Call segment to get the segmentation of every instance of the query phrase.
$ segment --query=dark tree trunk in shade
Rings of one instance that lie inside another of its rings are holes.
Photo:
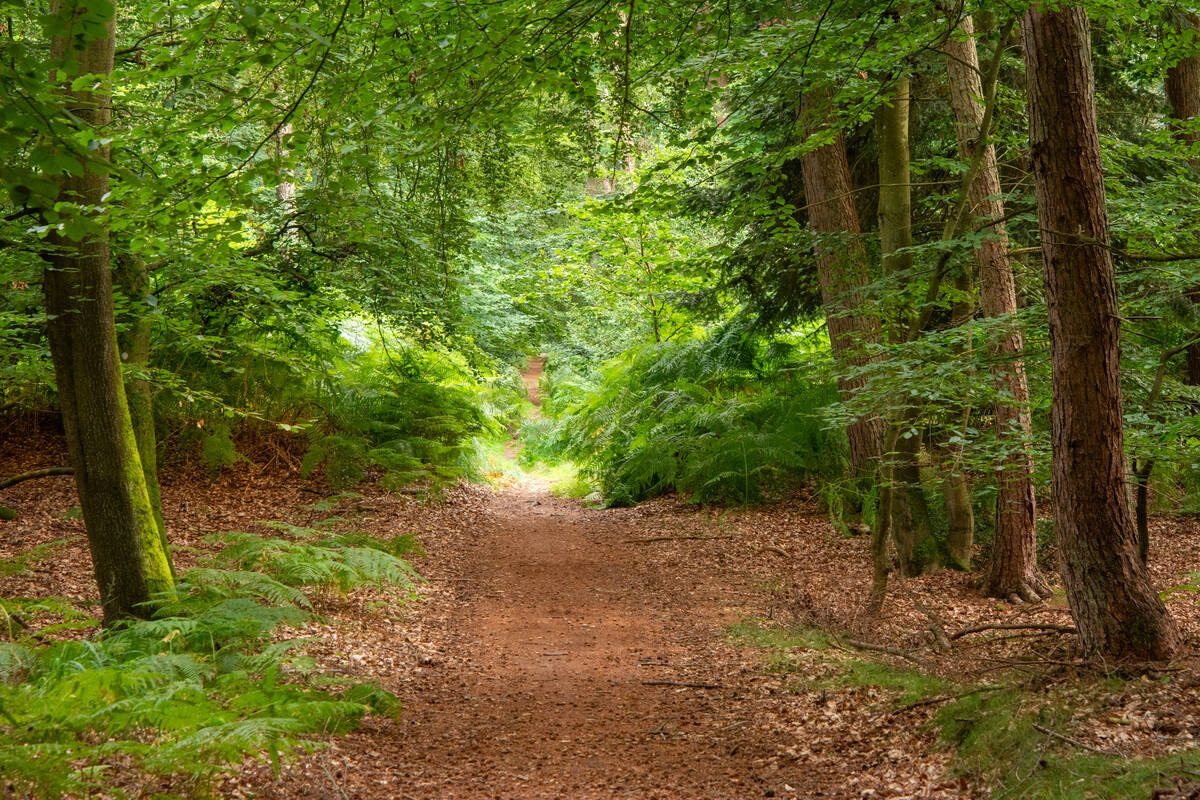
[[[1021,356],[1024,345],[1021,329],[1011,322],[1004,322],[1001,336],[994,339],[992,379],[1005,399],[994,406],[997,439],[1007,444],[1008,457],[996,465],[997,498],[992,556],[982,582],[983,593],[992,596],[1033,600],[1049,596],[1050,588],[1036,566],[1035,507],[1032,478],[1033,466],[1029,450],[1031,435],[1028,386]],[[975,227],[991,222],[990,234],[980,242],[975,253],[980,289],[980,309],[984,318],[1008,318],[1017,311],[1016,294],[994,145],[984,142],[983,160],[968,193]],[[960,157],[968,160],[975,155],[985,111],[979,99],[984,96],[972,19],[967,16],[944,46],[951,104],[955,117]]]
[[[1053,390],[1052,413],[1053,481],[1060,569],[1084,652],[1135,661],[1170,658],[1179,644],[1179,632],[1150,582],[1149,573],[1137,554],[1136,536],[1127,493],[1119,367],[1119,325],[1095,107],[1088,20],[1082,8],[1077,6],[1049,12],[1034,8],[1024,17],[1022,34],[1026,60],[1032,166],[1036,185],[1050,334]]]
[[[818,279],[832,348],[836,357],[844,363],[859,365],[866,363],[864,345],[881,340],[879,318],[862,310],[865,300],[862,289],[871,282],[872,276],[853,195],[844,139],[839,132],[833,142],[804,155],[802,165],[807,210],[811,227],[822,239],[817,250]],[[884,421],[875,417],[863,417],[853,421],[848,428],[851,468],[856,477],[869,474],[877,468],[884,432]],[[808,122],[824,119],[830,111],[828,94],[810,90],[805,92],[802,114]],[[864,384],[861,378],[839,380],[839,388],[844,396],[850,396]]]
[[[116,340],[108,233],[102,229],[77,242],[62,236],[50,237],[51,251],[43,280],[49,319],[47,330],[65,428],[106,624],[128,616],[146,616],[151,610],[146,604],[155,593],[170,591],[173,586],[169,561],[162,547],[147,489],[123,387]],[[83,11],[57,5],[51,11],[66,17],[68,34],[54,37],[50,55],[54,64],[70,63],[72,75],[111,75],[114,55],[113,20],[107,22],[107,36],[85,40],[69,32],[80,25]],[[81,167],[78,175],[62,177],[58,199],[90,206],[102,206],[109,187],[108,177]],[[110,120],[110,97],[88,89],[63,93],[70,111],[85,124],[101,130]],[[95,155],[107,159],[108,149],[102,145]]]
[[[1165,93],[1169,102],[1172,127],[1176,140],[1193,148],[1200,140],[1200,54],[1186,57],[1167,70],[1164,83]],[[1188,347],[1186,352],[1188,384],[1200,386],[1200,342]],[[1175,17],[1176,27],[1182,30],[1190,30],[1200,35],[1200,16],[1188,13],[1176,13]],[[1192,303],[1200,303],[1200,288],[1195,288],[1187,294]],[[1189,158],[1189,162],[1194,170],[1200,171],[1200,157],[1193,154]]]
[[[907,280],[912,268],[912,213],[909,138],[910,80],[906,73],[897,76],[889,96],[876,113],[876,131],[879,144],[879,188],[878,219],[883,271],[885,275],[898,275]],[[890,463],[890,482],[880,490],[890,492],[890,531],[897,550],[901,574],[912,575],[936,566],[935,560],[921,557],[918,551],[930,539],[932,531],[919,468],[921,438],[906,431],[897,440],[897,447],[883,455]],[[904,326],[896,324],[897,332]]]

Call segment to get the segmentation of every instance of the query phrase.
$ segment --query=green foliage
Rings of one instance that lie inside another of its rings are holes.
[[[215,478],[222,470],[235,464],[241,457],[236,450],[229,425],[222,423],[217,425],[202,435],[202,445],[201,452],[203,460],[208,468],[210,477]]]
[[[598,387],[559,412],[555,433],[537,438],[530,454],[544,455],[555,447],[584,466],[585,472],[597,480],[608,505],[626,505],[673,489],[689,493],[697,501],[715,500],[750,503],[762,500],[768,490],[788,481],[808,476],[839,474],[845,446],[840,436],[826,428],[820,408],[836,400],[836,390],[824,373],[812,370],[811,363],[794,359],[795,345],[783,340],[763,341],[732,324],[698,339],[637,346],[604,367]],[[564,404],[556,398],[553,408]]]
[[[59,539],[39,544],[9,559],[0,559],[0,578],[22,573],[47,558],[69,540]]]
[[[954,751],[953,771],[990,790],[990,797],[1059,800],[1144,797],[1167,776],[1188,774],[1200,765],[1200,754],[1184,753],[1158,759],[1137,759],[1080,752],[1079,748],[1046,735],[1044,729],[1070,735],[1070,724],[1088,689],[1064,687],[1036,692],[997,686],[962,686],[918,669],[896,667],[836,648],[836,636],[817,628],[792,628],[749,620],[730,626],[728,633],[735,642],[764,649],[766,667],[774,672],[813,671],[811,661],[799,665],[788,656],[796,650],[819,651],[828,669],[825,687],[876,686],[894,691],[889,701],[895,708],[929,700],[943,700],[928,725],[937,731],[942,742]]]
[[[411,538],[387,542],[360,532],[342,534],[282,525],[304,542],[231,534],[213,538],[228,545],[212,558],[214,564],[236,565],[238,570],[205,565],[187,571],[171,599],[162,603],[154,619],[125,622],[92,639],[45,643],[45,637],[64,625],[42,626],[35,637],[0,645],[0,714],[8,724],[0,723],[0,768],[12,789],[48,798],[104,793],[109,796],[141,795],[126,787],[154,785],[155,775],[189,787],[189,793],[210,791],[213,781],[249,756],[267,759],[275,767],[297,749],[310,750],[317,746],[307,735],[345,733],[367,712],[396,716],[400,701],[374,684],[349,683],[336,694],[323,687],[301,640],[277,640],[280,625],[299,626],[309,618],[310,599],[299,587],[335,587],[345,590],[364,584],[409,589],[416,576],[411,567],[392,553],[412,551]],[[19,603],[6,600],[5,613],[60,613],[77,623],[81,613],[53,598]]]
[[[402,553],[411,547],[410,541],[402,538],[395,546],[361,533],[333,534],[315,529],[289,526],[287,531],[300,539],[264,538],[251,533],[232,532],[210,535],[205,541],[224,546],[213,562],[223,567],[236,569],[241,576],[247,571],[259,572],[285,587],[307,587],[330,588],[346,593],[357,586],[397,586],[411,590],[417,574],[408,563],[393,554],[393,547]],[[276,591],[269,584],[255,585],[256,592]]]

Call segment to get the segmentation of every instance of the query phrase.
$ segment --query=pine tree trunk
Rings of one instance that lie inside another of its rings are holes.
[[[994,408],[997,440],[1007,445],[1008,456],[997,466],[997,496],[995,534],[991,559],[981,588],[986,595],[1031,601],[1050,596],[1050,587],[1037,569],[1035,531],[1036,510],[1032,480],[1033,465],[1029,451],[1031,432],[1028,388],[1022,360],[1023,336],[1019,328],[1008,322],[1005,335],[994,345],[992,377],[1003,399]],[[982,240],[975,253],[979,275],[981,312],[985,318],[1005,318],[1017,312],[1016,296],[995,149],[991,143],[984,143],[983,161],[969,191],[973,219],[977,220],[976,226],[990,222],[990,235]],[[944,45],[951,103],[955,115],[960,157],[967,160],[975,156],[984,110],[981,101],[983,93],[972,19],[965,16],[957,33]]]
[[[1036,184],[1051,345],[1053,394],[1052,411],[1053,479],[1060,568],[1084,652],[1133,661],[1170,658],[1179,644],[1179,632],[1151,584],[1147,569],[1138,557],[1136,537],[1126,487],[1119,366],[1119,324],[1095,106],[1088,19],[1080,6],[1049,12],[1031,8],[1023,22],[1023,41],[1027,65],[1031,160]]]
[[[879,318],[862,310],[865,300],[862,290],[872,279],[870,266],[862,239],[860,223],[854,201],[844,139],[839,131],[833,142],[804,155],[802,167],[809,220],[812,229],[822,237],[817,250],[818,279],[832,348],[836,357],[843,363],[860,366],[867,362],[864,345],[881,341]],[[854,476],[865,476],[877,469],[882,447],[885,425],[878,417],[863,416],[848,426],[851,469]],[[825,93],[806,91],[801,114],[809,121],[823,119],[829,110],[829,97]],[[862,378],[839,379],[839,387],[844,397],[850,397],[865,384]]]
[[[1164,86],[1169,105],[1173,131],[1177,141],[1190,146],[1200,143],[1200,53],[1183,59],[1167,70]],[[1187,381],[1191,386],[1200,385],[1200,342],[1187,347]],[[1181,30],[1190,29],[1194,31],[1200,28],[1200,16],[1188,13],[1179,13],[1177,27]],[[1200,289],[1195,288],[1186,294],[1193,304],[1200,302]],[[1200,156],[1192,155],[1188,160],[1194,170],[1200,171]],[[1190,123],[1185,126],[1178,123]]]
[[[110,252],[107,231],[102,229],[75,241],[61,235],[50,236],[52,247],[43,281],[49,319],[47,330],[63,418],[106,624],[128,616],[146,616],[151,610],[146,604],[154,594],[173,589],[169,559],[161,546],[122,383],[114,326]],[[86,40],[79,33],[83,11],[57,6],[52,11],[66,17],[67,32],[52,39],[51,63],[69,65],[69,75],[111,75],[114,55],[114,19],[107,19],[105,36]],[[109,178],[81,166],[78,175],[62,177],[59,200],[97,207],[104,204]],[[101,130],[110,120],[110,96],[88,89],[72,92],[62,91],[70,111],[86,124]],[[102,144],[94,155],[106,159],[110,151]]]

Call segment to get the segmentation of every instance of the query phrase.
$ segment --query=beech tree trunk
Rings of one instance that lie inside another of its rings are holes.
[[[173,589],[170,561],[162,546],[148,491],[122,382],[115,331],[108,232],[103,228],[76,241],[61,235],[53,236],[43,283],[49,319],[47,330],[66,433],[106,624],[127,616],[147,616],[152,595]],[[63,16],[68,30],[51,41],[51,62],[64,67],[69,75],[111,75],[114,55],[114,18],[105,21],[106,35],[86,40],[81,30],[87,9],[56,4],[52,12]],[[89,206],[103,206],[109,184],[108,177],[88,170],[81,161],[77,175],[62,176],[58,200]],[[85,124],[100,130],[110,121],[110,96],[90,88],[77,91],[62,90],[69,110]],[[102,144],[94,155],[107,159],[110,150]]]
[[[1180,636],[1137,554],[1136,536],[1128,502],[1119,375],[1119,320],[1108,231],[1087,16],[1080,6],[1069,6],[1053,12],[1032,8],[1023,19],[1023,41],[1027,65],[1031,160],[1036,184],[1051,345],[1053,394],[1052,409],[1053,480],[1060,566],[1068,600],[1085,653],[1137,661],[1169,658],[1177,648]]]
[[[834,141],[802,156],[802,169],[809,220],[812,229],[822,237],[817,247],[818,280],[834,356],[844,363],[861,366],[867,362],[864,345],[882,340],[878,316],[864,312],[863,287],[870,283],[872,277],[853,195],[844,139],[839,131]],[[851,469],[854,476],[865,476],[877,468],[882,448],[885,425],[879,417],[863,416],[848,426]],[[809,125],[829,113],[829,96],[809,89],[804,95],[802,114]],[[862,378],[842,378],[838,383],[843,396],[851,396],[865,384]]]
[[[129,318],[123,331],[118,333],[118,354],[125,365],[144,370],[149,364],[151,325],[150,309],[145,299],[149,293],[149,275],[144,260],[134,254],[122,254],[117,257],[113,275],[115,283],[130,303]],[[162,509],[160,488],[157,470],[157,444],[153,408],[154,391],[151,382],[140,376],[133,376],[123,381],[139,456],[163,552],[168,553],[169,549]],[[173,563],[168,559],[172,577],[175,578]]]
[[[992,376],[997,389],[1004,398],[994,408],[997,439],[1008,448],[1008,456],[996,466],[997,494],[993,552],[981,588],[986,595],[1032,601],[1050,596],[1050,587],[1037,569],[1035,530],[1036,508],[1032,481],[1033,465],[1029,450],[1031,435],[1028,386],[1021,356],[1024,342],[1021,330],[1010,321],[998,323],[1005,332],[994,344]],[[985,111],[981,100],[984,96],[972,18],[967,16],[944,46],[951,103],[955,117],[960,157],[969,161],[981,146],[985,147],[980,168],[970,187],[969,200],[976,227],[988,223],[990,232],[974,252],[979,276],[981,312],[985,318],[1007,319],[1018,310],[994,144],[978,141]]]
[[[963,467],[964,445],[949,442],[949,434],[943,433],[938,449],[944,467],[942,489],[947,521],[947,555],[954,567],[965,570],[970,569],[973,558],[974,524],[970,479]],[[974,315],[974,304],[970,299],[973,282],[968,271],[955,276],[955,288],[960,297],[953,305],[951,316],[951,327],[957,327],[967,324]],[[971,408],[956,405],[954,411],[961,415],[962,424],[966,426],[970,422]]]
[[[891,97],[876,112],[879,183],[878,218],[884,275],[908,276],[914,264],[912,254],[906,250],[912,246],[912,215],[909,141],[910,79],[906,73],[896,77]],[[928,559],[919,552],[931,536],[932,529],[919,469],[920,434],[910,435],[909,425],[896,437],[896,447],[883,455],[890,462],[889,479],[886,485],[881,484],[881,492],[890,492],[890,531],[897,550],[901,575],[917,575],[927,567],[937,566],[936,559]],[[895,341],[903,338],[903,319],[897,321]],[[903,421],[894,421],[893,425],[903,425]]]

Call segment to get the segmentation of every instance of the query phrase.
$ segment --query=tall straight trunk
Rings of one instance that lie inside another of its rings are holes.
[[[124,390],[117,350],[112,294],[110,248],[106,228],[76,240],[54,235],[43,282],[49,319],[47,330],[65,428],[106,624],[123,617],[148,615],[151,596],[174,588],[169,559],[162,546],[147,487]],[[51,63],[61,64],[69,75],[111,75],[114,55],[114,18],[106,19],[103,36],[87,39],[81,34],[86,8],[57,5],[52,10],[63,17],[67,31],[54,37],[51,46]],[[59,200],[90,206],[103,206],[109,186],[108,176],[88,170],[81,160],[77,174],[61,178]],[[110,96],[87,88],[76,91],[61,90],[69,112],[93,129],[101,129],[110,121]],[[106,159],[110,151],[102,144],[94,155]]]
[[[146,301],[149,291],[149,274],[143,259],[134,254],[122,253],[117,256],[113,276],[115,285],[125,296],[129,304],[129,312],[124,329],[118,332],[118,354],[123,363],[137,370],[144,370],[149,364],[151,325],[150,308]],[[124,385],[131,421],[148,493],[163,551],[169,553],[157,468],[157,444],[153,408],[154,391],[151,382],[136,373],[125,380]],[[173,563],[168,559],[172,577],[175,577]]]
[[[844,139],[839,131],[832,142],[805,154],[801,161],[810,226],[823,238],[816,248],[818,279],[832,348],[836,358],[844,364],[860,366],[868,362],[864,346],[882,340],[878,316],[865,312],[863,288],[871,282],[872,277],[853,195]],[[848,426],[851,472],[858,477],[870,474],[877,468],[882,448],[885,425],[879,417],[862,416]],[[802,115],[809,123],[825,117],[829,111],[829,94],[809,89],[803,96]],[[844,397],[851,396],[866,383],[862,378],[841,378],[838,385]]]
[[[949,442],[948,432],[943,432],[937,447],[944,467],[942,490],[947,520],[947,554],[953,566],[966,570],[970,568],[973,557],[974,517],[970,488],[970,480],[963,466],[964,445]],[[951,326],[956,328],[966,324],[974,315],[974,305],[970,298],[973,282],[969,273],[964,272],[955,276],[955,289],[960,299],[954,303],[951,315]],[[960,415],[964,427],[969,423],[972,409],[955,404],[954,408]]]
[[[1151,584],[1148,571],[1137,554],[1136,537],[1126,487],[1119,366],[1119,317],[1109,240],[1087,16],[1080,6],[1069,6],[1053,12],[1032,8],[1023,20],[1023,41],[1026,58],[1031,160],[1036,185],[1051,345],[1053,394],[1052,409],[1053,480],[1060,568],[1084,652],[1131,660],[1170,658],[1179,645],[1179,631]]]
[[[1177,140],[1190,146],[1200,143],[1200,53],[1183,58],[1167,70],[1164,83],[1165,92],[1170,106],[1171,126]],[[1200,36],[1200,15],[1180,12],[1177,16],[1177,27],[1181,30],[1189,30]],[[1194,168],[1200,168],[1200,158],[1193,156],[1188,159]]]
[[[896,276],[902,282],[907,280],[913,266],[912,245],[912,214],[909,143],[910,77],[902,72],[895,80],[891,94],[876,112],[876,126],[879,149],[878,167],[879,177],[878,218],[884,275]],[[896,439],[896,448],[884,454],[890,465],[888,484],[881,486],[881,492],[890,492],[890,531],[897,550],[901,574],[918,575],[924,568],[936,566],[936,560],[924,558],[920,550],[933,534],[919,470],[921,435],[911,433],[903,421],[896,420],[892,424],[906,427]],[[895,342],[902,337],[902,320],[897,320]]]
[[[1200,141],[1200,53],[1182,59],[1167,71],[1164,83],[1165,92],[1170,106],[1171,126],[1177,141],[1194,148]],[[1187,377],[1189,385],[1200,385],[1200,342],[1187,347]],[[1200,16],[1190,13],[1177,13],[1177,27],[1181,30],[1190,30],[1200,36]],[[1200,286],[1188,292],[1187,297],[1194,303],[1200,303]],[[1200,171],[1200,156],[1191,153],[1188,160],[1194,170]]]
[[[1035,530],[1036,509],[1032,478],[1033,466],[1028,444],[1031,437],[1028,388],[1022,358],[1023,334],[1012,322],[1005,322],[1002,339],[994,340],[992,378],[1001,396],[994,409],[997,440],[1004,445],[1009,454],[996,464],[997,492],[993,553],[981,586],[986,595],[1033,601],[1050,595],[1050,587],[1037,569]],[[960,22],[958,33],[944,44],[951,104],[955,115],[960,157],[971,161],[980,146],[985,147],[980,167],[969,189],[969,201],[976,226],[989,225],[988,234],[974,251],[979,277],[981,312],[985,318],[1008,318],[1017,311],[1014,275],[1010,259],[1004,209],[994,144],[978,141],[985,112],[982,102],[984,95],[972,19],[968,16]]]

